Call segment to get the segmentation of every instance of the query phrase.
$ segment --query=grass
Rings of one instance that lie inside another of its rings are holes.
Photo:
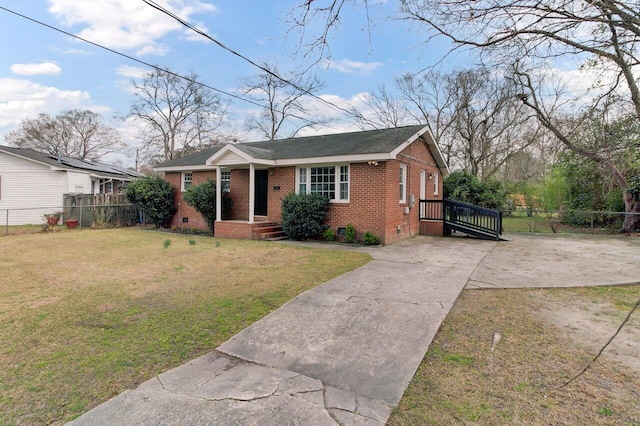
[[[619,324],[640,295],[640,286],[630,286],[568,289],[467,290],[463,292],[440,329],[401,401],[389,420],[388,425],[498,425],[515,424],[538,425],[640,425],[640,373],[603,356],[583,376],[562,389],[557,389],[585,367],[598,350],[586,347],[581,341],[571,338],[571,329],[554,327],[538,312],[551,301],[562,306],[577,304],[591,310],[600,307],[611,313],[612,324]],[[640,325],[637,317],[628,334],[637,336]],[[503,336],[492,351],[492,338],[497,331]]]
[[[365,254],[327,250],[316,250],[263,242],[229,240],[171,234],[170,245],[165,233],[129,228],[11,236],[0,239],[0,404],[0,424],[59,424],[74,418],[98,404],[164,371],[212,350],[230,337],[303,291],[365,263],[371,259]]]

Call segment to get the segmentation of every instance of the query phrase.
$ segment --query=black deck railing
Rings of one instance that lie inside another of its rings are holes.
[[[447,200],[420,200],[420,220],[444,220],[444,235],[450,235],[454,229],[480,238],[500,239],[502,232],[502,212],[456,201],[445,199]]]

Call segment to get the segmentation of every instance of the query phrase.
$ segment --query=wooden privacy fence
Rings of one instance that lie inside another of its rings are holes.
[[[63,216],[65,220],[78,220],[79,227],[124,226],[129,226],[143,222],[140,212],[134,205],[128,202],[123,194],[64,194],[63,199]]]

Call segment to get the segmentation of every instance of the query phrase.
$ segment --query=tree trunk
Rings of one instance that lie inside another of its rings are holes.
[[[638,231],[640,231],[640,201],[634,201],[633,197],[629,194],[625,192],[624,196],[625,206],[625,211],[626,213],[624,222],[620,232],[623,233]]]

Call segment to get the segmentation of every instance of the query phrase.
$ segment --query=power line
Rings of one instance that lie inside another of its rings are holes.
[[[225,95],[259,107],[261,108],[268,109],[268,107],[259,103],[225,91],[193,79],[152,64],[137,58],[115,50],[73,34],[38,20],[22,14],[0,5],[0,9],[15,15],[63,34],[74,38],[102,49],[159,71],[165,72],[170,75],[202,86],[210,89],[214,91]],[[294,117],[301,119],[306,121],[306,119],[299,117]]]
[[[213,42],[223,49],[247,62],[253,66],[301,92],[327,105],[357,118],[361,118],[359,114],[341,107],[315,94],[293,82],[278,75],[266,67],[259,64],[244,55],[225,45],[216,39],[191,24],[187,21],[163,7],[159,5],[153,0],[141,0],[146,4],[155,9],[167,15],[189,29]]]

